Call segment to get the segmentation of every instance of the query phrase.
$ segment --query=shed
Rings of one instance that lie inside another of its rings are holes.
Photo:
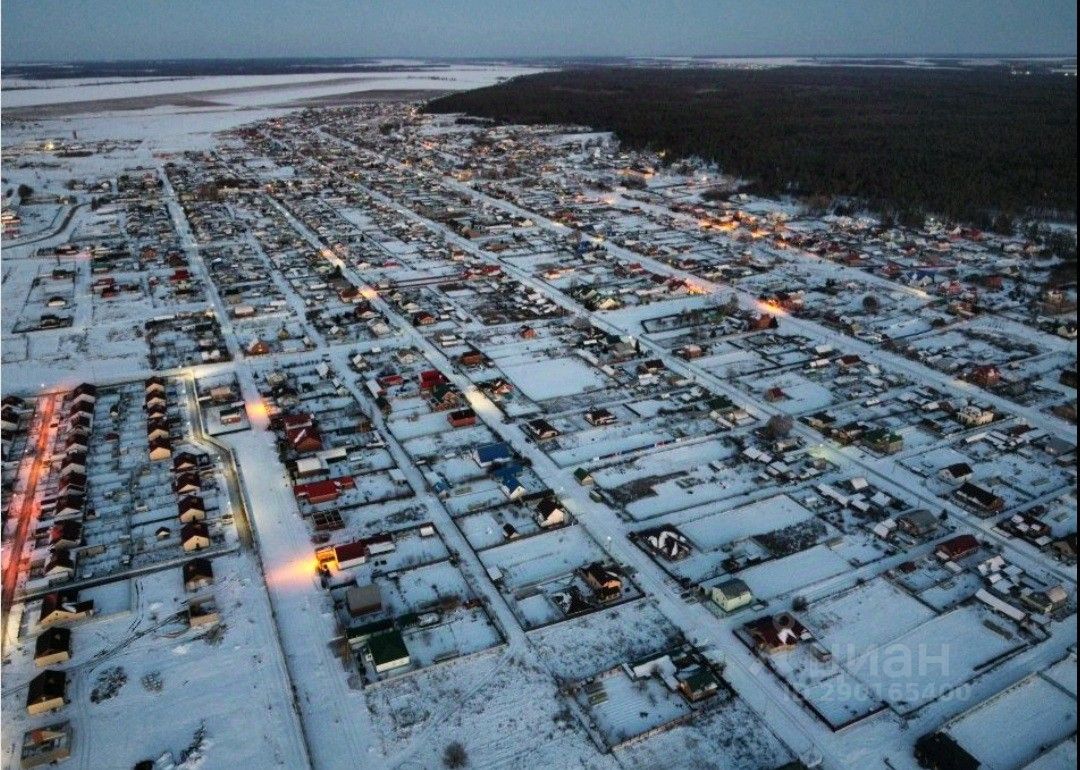
[[[382,608],[381,597],[381,592],[378,586],[373,584],[349,586],[346,592],[346,603],[350,617],[356,617],[378,611]]]

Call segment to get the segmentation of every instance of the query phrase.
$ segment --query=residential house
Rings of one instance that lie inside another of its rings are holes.
[[[964,425],[970,427],[975,427],[989,424],[993,422],[996,415],[992,409],[985,409],[975,405],[966,405],[957,411],[956,416],[958,421]]]
[[[187,605],[189,625],[194,628],[198,627],[214,625],[220,621],[220,614],[217,608],[216,604],[212,598],[202,598],[190,600]]]
[[[201,550],[209,547],[211,542],[208,527],[203,521],[195,521],[183,525],[181,529],[180,540],[184,551],[188,552]]]
[[[49,543],[51,548],[56,549],[69,550],[77,547],[83,543],[83,528],[82,523],[74,519],[65,519],[54,524],[49,531]]]
[[[185,591],[192,592],[214,585],[214,575],[210,559],[200,557],[190,560],[183,565],[182,573]]]
[[[546,420],[542,418],[536,418],[525,423],[525,428],[534,439],[538,441],[545,441],[559,436],[559,431]]]
[[[587,422],[594,426],[606,426],[616,423],[616,416],[608,410],[603,408],[598,408],[587,411],[584,416]]]
[[[776,654],[794,649],[802,641],[810,640],[811,636],[808,631],[795,617],[788,613],[781,613],[775,616],[766,616],[750,622],[744,626],[758,650],[770,654]]]
[[[596,597],[605,602],[619,598],[622,592],[623,578],[622,574],[614,566],[606,566],[600,562],[593,562],[579,569],[580,575],[593,590]]]
[[[690,702],[699,702],[715,695],[719,689],[719,682],[716,677],[709,669],[699,666],[687,675],[680,678],[678,688],[681,694]]]
[[[521,483],[519,477],[519,468],[511,466],[507,466],[496,468],[492,473],[499,486],[500,489],[507,498],[512,501],[517,500],[525,496],[527,490]]]
[[[201,491],[201,479],[197,473],[190,471],[186,471],[174,477],[173,486],[174,492],[179,495],[189,495]]]
[[[43,574],[51,583],[69,581],[75,577],[75,563],[74,559],[69,551],[62,549],[50,548],[50,554],[45,563]]]
[[[205,520],[206,516],[205,506],[201,497],[196,495],[185,495],[178,503],[178,517],[182,524],[186,524],[192,522]]]
[[[972,476],[974,472],[973,468],[967,463],[962,462],[958,462],[945,467],[938,472],[938,476],[944,481],[951,483],[959,483],[968,481]]]
[[[472,450],[472,456],[478,466],[485,469],[489,468],[496,464],[509,461],[512,457],[510,449],[507,444],[500,442],[494,442],[478,445]]]
[[[938,519],[931,511],[920,509],[900,515],[896,519],[897,528],[913,537],[924,539],[933,535],[941,527]]]
[[[28,714],[32,716],[60,709],[67,704],[66,691],[67,678],[65,672],[56,670],[46,670],[39,674],[30,681],[26,699],[26,709]]]
[[[86,403],[93,405],[97,399],[97,387],[88,383],[82,383],[74,388],[71,392],[70,397],[70,403],[74,405],[82,403]]]
[[[34,661],[36,666],[40,668],[68,661],[71,657],[71,630],[63,627],[50,627],[37,636],[35,643]]]
[[[42,599],[37,624],[40,629],[58,625],[69,625],[94,615],[94,602],[90,600],[79,601],[77,592],[73,591],[57,592],[47,593]]]
[[[343,570],[364,564],[366,562],[368,554],[367,543],[363,539],[356,542],[334,546],[334,555],[338,568]]]
[[[748,605],[753,602],[754,598],[749,586],[743,581],[733,577],[709,589],[710,598],[725,612],[729,613]]]
[[[971,534],[962,534],[939,543],[935,549],[935,555],[943,561],[955,561],[975,553],[980,547],[980,542]]]
[[[71,756],[72,731],[70,722],[61,722],[29,730],[24,733],[20,757],[20,767],[24,770],[58,764]]]
[[[152,461],[160,461],[168,459],[172,456],[172,444],[170,439],[166,438],[161,438],[150,441],[149,446],[149,459]]]
[[[1000,512],[1005,506],[1005,500],[1001,497],[982,487],[966,481],[953,494],[962,502],[987,515]]]
[[[688,540],[683,534],[673,527],[669,526],[664,526],[642,531],[639,536],[651,552],[670,561],[677,561],[687,557],[690,553],[690,545]]]
[[[477,417],[474,411],[470,408],[467,408],[453,411],[448,414],[448,421],[450,425],[456,428],[474,426],[477,421]]]
[[[996,366],[987,364],[974,367],[968,374],[968,380],[973,383],[981,387],[988,388],[998,384],[1001,380],[1001,376],[1000,372]]]
[[[542,529],[551,529],[564,525],[567,520],[567,515],[565,511],[555,498],[547,497],[537,503],[535,520]]]
[[[368,653],[373,667],[377,673],[382,673],[409,665],[411,661],[409,653],[400,631],[394,629],[373,636],[367,640]]]

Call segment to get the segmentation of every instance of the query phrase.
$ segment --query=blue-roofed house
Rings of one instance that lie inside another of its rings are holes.
[[[509,500],[517,500],[521,498],[525,495],[527,490],[521,483],[518,475],[520,470],[516,465],[497,468],[492,474],[499,484],[501,490]]]
[[[489,443],[478,445],[473,449],[472,456],[479,466],[486,469],[496,464],[509,461],[512,457],[511,451],[507,444],[500,442]]]

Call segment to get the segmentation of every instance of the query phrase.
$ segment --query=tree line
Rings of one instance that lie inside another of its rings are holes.
[[[661,151],[669,163],[692,155],[716,162],[724,172],[751,180],[751,190],[764,195],[845,196],[904,221],[932,212],[990,228],[1030,214],[1076,217],[1076,80],[1057,75],[1012,76],[1006,68],[917,70],[913,69],[784,67],[760,70],[619,68],[594,67],[548,72],[513,79],[491,87],[452,94],[429,102],[426,110],[438,113],[460,112],[508,123],[567,123],[614,131],[628,148]]]

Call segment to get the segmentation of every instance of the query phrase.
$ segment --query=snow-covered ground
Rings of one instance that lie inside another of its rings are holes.
[[[733,332],[699,360],[673,354],[670,334],[643,334],[642,321],[712,305],[684,290],[617,310],[591,312],[535,272],[548,262],[575,261],[565,224],[459,181],[459,168],[438,166],[473,146],[463,130],[389,106],[345,123],[355,129],[393,117],[411,126],[390,139],[373,128],[361,148],[334,136],[343,126],[293,123],[286,101],[368,89],[437,90],[482,85],[526,70],[492,65],[372,76],[224,78],[75,83],[5,93],[5,107],[193,93],[220,104],[92,113],[5,127],[5,144],[50,162],[11,175],[58,196],[73,176],[95,183],[142,166],[161,180],[172,243],[202,292],[189,309],[212,314],[231,360],[171,367],[172,376],[236,382],[246,427],[218,439],[234,460],[252,531],[232,533],[230,551],[214,557],[219,630],[208,634],[168,620],[185,597],[177,567],[85,589],[102,613],[77,628],[68,704],[57,717],[26,717],[24,687],[34,673],[31,636],[4,651],[4,759],[14,764],[25,728],[63,717],[75,725],[73,767],[121,767],[171,751],[182,767],[439,767],[447,744],[462,742],[472,767],[712,767],[771,770],[798,755],[829,768],[915,768],[911,747],[918,735],[945,728],[993,767],[1016,767],[1057,742],[1040,760],[1042,770],[1069,758],[1075,726],[1075,628],[1070,627],[1076,572],[957,505],[936,471],[969,460],[978,481],[999,479],[1007,508],[1064,499],[1057,535],[1076,528],[1066,468],[1031,447],[996,458],[994,449],[914,427],[919,412],[905,405],[879,419],[905,436],[904,450],[892,457],[832,444],[804,423],[790,428],[797,449],[778,448],[759,432],[769,417],[835,408],[856,419],[878,416],[855,391],[861,377],[895,376],[880,398],[923,384],[990,403],[1014,426],[1023,420],[1066,442],[1076,436],[1059,418],[968,385],[814,321],[786,315],[769,337]],[[52,236],[4,247],[4,395],[67,388],[84,379],[135,386],[152,373],[144,323],[162,313],[147,276],[172,283],[172,267],[102,271],[146,280],[127,302],[103,303],[87,258],[39,258],[34,251],[119,231],[77,191],[78,212]],[[946,564],[932,553],[936,539],[968,531],[983,539],[978,560],[1000,551],[1018,583],[1066,588],[1065,617],[1021,628],[971,598],[984,581],[980,563]],[[408,664],[374,678],[344,641],[342,595],[349,580],[380,587],[382,617],[402,620]],[[312,479],[354,474],[353,487],[330,504],[297,503],[295,459],[271,413],[311,411],[328,446],[347,447],[343,465],[320,467]],[[714,657],[731,692],[699,710],[656,679],[630,680],[617,667],[688,642]],[[43,264],[74,265],[71,328],[18,332],[16,324],[59,290],[33,294]],[[444,315],[434,327],[417,326],[381,281],[457,275],[465,259],[470,269],[499,268],[501,277],[479,288],[430,284],[415,295],[417,307]],[[791,609],[815,639],[767,659],[734,635],[747,621]],[[503,258],[431,213],[451,210],[518,215],[516,256]],[[342,287],[325,288],[330,279],[346,280],[388,330],[378,337],[363,327],[331,341],[315,321]],[[334,573],[341,585],[329,591],[316,572],[318,547],[394,531],[395,552]],[[614,225],[678,240],[677,219],[657,193],[640,209],[628,190],[603,215]],[[572,614],[564,610],[569,587],[592,596],[581,568],[599,562],[623,577],[614,597]],[[647,521],[678,527],[693,549],[671,563],[629,540]],[[854,352],[877,368],[844,382],[808,369],[809,350]],[[524,500],[470,452],[491,441],[505,442],[531,495]],[[537,337],[525,339],[519,322],[482,323],[530,291],[555,310],[530,322]],[[605,258],[637,263],[658,276],[722,290],[675,266],[608,241]],[[731,613],[720,612],[694,583],[745,580],[755,601]],[[477,423],[456,427],[417,378],[434,368]],[[916,507],[930,510],[941,531],[921,539],[872,529]],[[254,320],[237,320],[227,279],[235,268],[255,299],[281,301]],[[27,149],[75,131],[79,142],[111,141],[88,158],[58,158]],[[204,180],[235,174],[258,180],[253,190],[206,202],[196,193]],[[586,706],[568,688],[612,669],[605,701]],[[534,518],[540,496],[568,511],[568,525],[543,531]],[[640,344],[626,359],[593,364],[581,351],[611,348],[613,340]],[[1028,710],[1040,716],[1033,738],[997,729],[1010,715]],[[549,444],[535,439],[522,416],[545,416],[560,434]],[[118,667],[128,678],[108,700],[90,697],[100,678],[116,680]],[[344,530],[315,531],[311,511],[340,513]],[[568,187],[588,165],[583,153],[572,168],[543,178]],[[756,215],[793,214],[787,203],[756,201],[745,209]],[[420,148],[433,165],[404,167],[402,148]],[[759,307],[755,292],[723,286],[747,311]],[[155,513],[132,516],[136,534],[152,536]],[[257,333],[274,343],[271,354],[244,354]],[[269,119],[243,139],[213,132]],[[491,359],[475,369],[456,362],[470,348]],[[608,409],[615,424],[594,426],[585,414]],[[788,469],[813,465],[820,477],[784,477]],[[183,409],[175,424],[193,432],[196,411]],[[290,388],[268,385],[270,373],[291,372]],[[569,155],[592,134],[554,143]],[[232,465],[224,461],[214,476],[231,489]],[[660,362],[658,375],[637,370],[646,357]],[[577,468],[592,469],[595,485],[582,484]],[[205,175],[185,184],[174,168]],[[487,389],[505,375],[509,394]],[[940,343],[968,344],[958,331]],[[438,538],[414,531],[429,522]]]

